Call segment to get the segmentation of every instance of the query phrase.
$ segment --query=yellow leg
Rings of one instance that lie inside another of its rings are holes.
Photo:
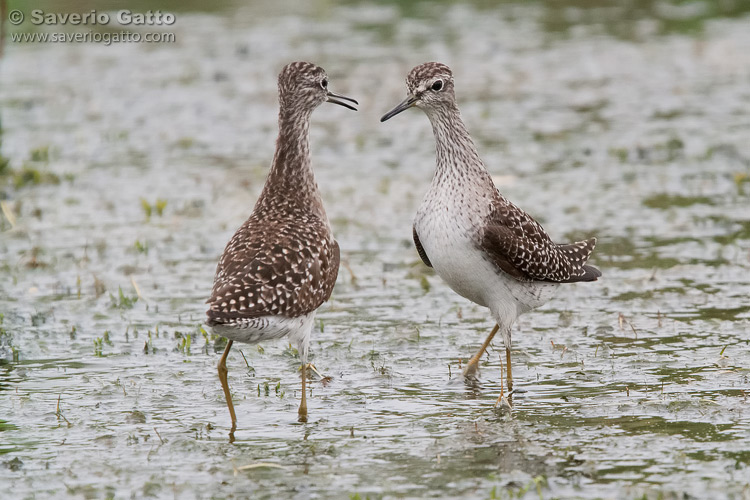
[[[464,371],[464,377],[470,379],[476,377],[476,373],[478,368],[478,364],[485,351],[491,342],[497,332],[499,328],[499,325],[495,325],[483,344],[475,355],[471,358],[466,367]]]
[[[510,392],[507,399],[504,394],[503,375],[503,365],[501,357],[500,359],[500,363],[501,379],[500,377],[501,390],[500,395],[497,400],[495,404],[495,409],[499,405],[507,409],[512,409],[512,396]]]
[[[228,384],[227,377],[228,369],[227,371],[226,361],[233,342],[232,340],[228,340],[225,350],[218,364],[218,374],[224,393],[228,408],[230,413],[232,424],[231,430],[229,434],[230,438],[230,442],[234,442],[234,432],[236,429],[236,417]]]
[[[306,391],[307,367],[307,363],[303,363],[301,367],[302,387],[301,401],[300,406],[298,412],[298,422],[307,422],[307,414]]]
[[[501,379],[500,377],[501,390],[500,395],[495,404],[496,408],[501,402],[504,398],[504,394],[503,373],[503,368],[502,359],[500,359],[500,363]]]
[[[506,352],[507,374],[507,379],[509,394],[513,389],[513,382],[511,364],[511,351],[510,346],[506,346]]]

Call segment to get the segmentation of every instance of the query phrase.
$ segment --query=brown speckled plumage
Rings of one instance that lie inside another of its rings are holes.
[[[383,117],[384,121],[413,106],[421,108],[430,119],[436,143],[436,173],[415,218],[413,236],[420,258],[448,283],[454,291],[476,303],[489,308],[504,338],[510,364],[510,330],[518,315],[546,303],[561,283],[596,280],[602,272],[587,263],[596,243],[595,238],[570,244],[555,244],[539,223],[504,197],[496,188],[461,118],[455,98],[453,73],[446,65],[432,62],[416,66],[407,76],[408,97]],[[495,328],[478,354],[472,358],[466,371],[467,376],[473,376],[479,358],[497,330]]]
[[[586,263],[596,244],[596,238],[570,244],[554,244],[541,225],[525,212],[514,205],[499,194],[488,217],[486,225],[481,233],[480,247],[501,270],[518,280],[531,282],[538,281],[565,283],[596,280],[601,274],[598,270]]]
[[[602,274],[592,266],[586,264],[595,246],[595,238],[570,244],[555,244],[539,223],[499,193],[478,154],[471,138],[463,125],[455,99],[453,76],[449,66],[434,62],[420,65],[412,69],[406,80],[408,92],[420,101],[428,101],[422,105],[432,122],[437,144],[437,170],[432,188],[425,198],[425,205],[433,205],[439,210],[447,207],[434,197],[449,190],[456,199],[452,206],[460,211],[474,211],[482,215],[481,224],[472,228],[475,244],[501,271],[520,281],[529,282],[539,281],[561,283],[596,280]],[[414,239],[421,258],[428,265],[432,265],[422,245],[415,224]],[[441,82],[439,92],[430,87],[437,81]],[[422,216],[429,216],[424,210]]]
[[[218,264],[208,312],[207,325],[240,325],[260,316],[277,316],[298,317],[313,312],[330,297],[339,269],[339,247],[332,235],[312,170],[309,151],[308,131],[311,112],[320,104],[315,81],[326,76],[323,69],[310,63],[298,62],[287,65],[279,75],[279,133],[275,155],[267,181],[251,215],[230,240]]]
[[[266,315],[282,315],[290,317],[297,317],[314,311],[330,297],[337,275],[339,264],[339,246],[332,236],[326,222],[318,217],[300,210],[296,215],[293,211],[282,214],[263,212],[253,214],[231,239],[219,263],[208,312],[208,325],[235,323]]]
[[[306,388],[307,356],[315,311],[330,297],[337,277],[339,265],[339,246],[333,237],[312,170],[309,147],[309,124],[312,111],[324,102],[331,102],[354,110],[355,100],[332,93],[328,88],[328,79],[323,69],[311,63],[295,62],[284,67],[278,77],[279,101],[279,132],[272,166],[261,194],[249,218],[235,233],[227,245],[217,267],[206,322],[213,331],[229,339],[217,368],[232,421],[230,442],[234,440],[236,418],[228,383],[226,361],[234,341],[252,343],[289,336],[291,341],[296,341],[302,362],[301,372],[302,386],[299,421],[307,421]]]

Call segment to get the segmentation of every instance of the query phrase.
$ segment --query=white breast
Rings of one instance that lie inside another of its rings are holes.
[[[544,304],[553,296],[557,288],[556,283],[518,281],[503,272],[483,254],[476,241],[485,215],[469,209],[454,198],[429,193],[417,213],[415,225],[420,241],[435,271],[455,292],[477,304],[490,308],[493,317],[499,324],[510,326],[519,315]]]
[[[481,214],[473,213],[468,207],[457,205],[452,197],[445,197],[438,193],[429,193],[416,214],[415,227],[421,243],[436,272],[455,292],[480,305],[488,306],[485,290],[490,289],[496,273],[478,250],[472,238],[481,222]]]

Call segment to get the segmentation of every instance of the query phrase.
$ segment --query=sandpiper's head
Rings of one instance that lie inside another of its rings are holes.
[[[434,110],[454,105],[455,100],[453,75],[449,67],[441,63],[435,62],[427,62],[413,68],[407,76],[406,81],[408,92],[407,98],[381,118],[382,122],[411,107],[415,106],[421,108],[429,115]]]
[[[332,102],[356,111],[356,108],[349,103],[358,104],[357,100],[344,96],[335,94],[329,90],[329,80],[323,68],[308,62],[293,62],[286,65],[281,71],[278,78],[279,97],[282,107],[288,107],[299,108],[311,111],[324,102]]]

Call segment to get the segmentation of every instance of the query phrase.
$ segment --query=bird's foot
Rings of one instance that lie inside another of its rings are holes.
[[[479,381],[479,375],[478,362],[474,363],[470,362],[464,370],[463,374],[464,378],[467,383],[474,384]]]
[[[500,412],[511,412],[513,407],[513,402],[512,402],[514,391],[509,391],[506,395],[502,389],[500,394],[494,406],[495,409]]]
[[[332,380],[332,377],[321,374],[317,369],[313,363],[308,363],[308,368],[312,370],[321,380],[322,381],[327,383],[328,382]]]
[[[512,403],[512,396],[509,394],[507,398],[504,394],[501,394],[497,400],[494,406],[495,410],[502,413],[506,412],[511,413],[513,408]]]
[[[319,378],[323,384],[324,386],[332,380],[332,376],[326,376],[320,373],[317,369],[313,363],[309,363],[306,365],[306,369],[308,369],[315,373]]]
[[[512,396],[514,392],[512,388],[512,379],[509,372],[508,382],[509,388],[508,394],[506,398],[503,383],[503,371],[502,358],[500,361],[501,376],[500,383],[500,395],[495,403],[494,407],[497,411],[510,413],[512,410]]]

